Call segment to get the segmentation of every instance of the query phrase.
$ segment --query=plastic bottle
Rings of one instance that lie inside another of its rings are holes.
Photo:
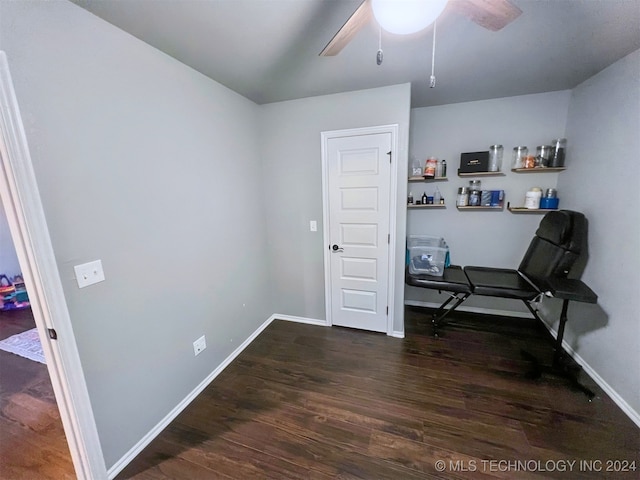
[[[539,187],[534,187],[525,193],[525,202],[524,207],[528,209],[539,209],[540,205],[540,201],[542,196],[542,191]]]
[[[447,168],[446,161],[444,158],[441,163],[441,175],[442,177],[446,177],[447,173]]]
[[[442,198],[441,194],[437,186],[434,195],[434,204],[438,205],[441,204]]]
[[[412,192],[409,192],[408,199],[408,204],[412,204],[411,205],[415,202],[414,201]]]
[[[427,197],[426,192],[424,192],[421,198],[421,202],[424,206],[425,205],[427,204]]]
[[[421,162],[415,157],[412,157],[412,176],[417,177],[421,176],[423,175],[423,171],[421,166]]]

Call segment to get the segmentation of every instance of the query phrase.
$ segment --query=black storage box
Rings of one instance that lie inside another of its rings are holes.
[[[459,173],[465,173],[486,172],[488,171],[489,155],[489,151],[477,152],[461,153]]]

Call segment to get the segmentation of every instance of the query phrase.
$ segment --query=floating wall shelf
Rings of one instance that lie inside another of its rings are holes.
[[[509,203],[507,204],[507,208],[511,213],[518,214],[545,214],[551,211],[558,210],[556,209],[530,209],[523,207],[511,207]]]
[[[501,172],[497,171],[499,172],[458,172],[458,176],[461,177],[486,177],[505,176],[505,173]]]
[[[499,205],[497,206],[456,206],[457,210],[473,211],[488,210],[486,211],[492,210],[496,210],[500,211],[503,210],[503,205]]]
[[[517,168],[511,169],[512,172],[517,173],[547,173],[560,172],[566,170],[566,167],[535,167],[533,168]]]
[[[447,181],[448,179],[447,177],[443,177],[427,178],[423,176],[413,176],[408,178],[409,183],[410,182],[414,182],[435,181]]]
[[[442,204],[430,204],[422,205],[408,204],[407,207],[411,209],[442,209],[446,208],[446,205]]]

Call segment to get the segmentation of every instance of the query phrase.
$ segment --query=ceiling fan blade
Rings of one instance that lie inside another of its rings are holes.
[[[347,45],[363,26],[367,24],[372,19],[372,12],[370,0],[364,0],[356,10],[325,47],[319,55],[322,56],[335,56]]]
[[[508,0],[450,0],[450,5],[455,11],[468,17],[474,22],[483,27],[493,31],[498,31],[516,19],[522,12],[519,8]]]

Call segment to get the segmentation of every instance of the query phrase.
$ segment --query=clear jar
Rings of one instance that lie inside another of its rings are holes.
[[[473,190],[477,190],[480,191],[481,189],[481,180],[470,180],[469,183],[469,191]]]
[[[469,193],[469,206],[480,206],[481,196],[481,191],[479,190],[471,190]]]
[[[537,147],[536,152],[536,160],[535,167],[547,167],[550,165],[552,154],[553,147],[549,145],[543,145]]]
[[[512,167],[513,169],[525,168],[525,161],[528,154],[528,146],[519,146],[513,148]]]
[[[489,151],[489,161],[488,170],[492,172],[500,171],[502,163],[503,153],[503,145],[491,145]]]

